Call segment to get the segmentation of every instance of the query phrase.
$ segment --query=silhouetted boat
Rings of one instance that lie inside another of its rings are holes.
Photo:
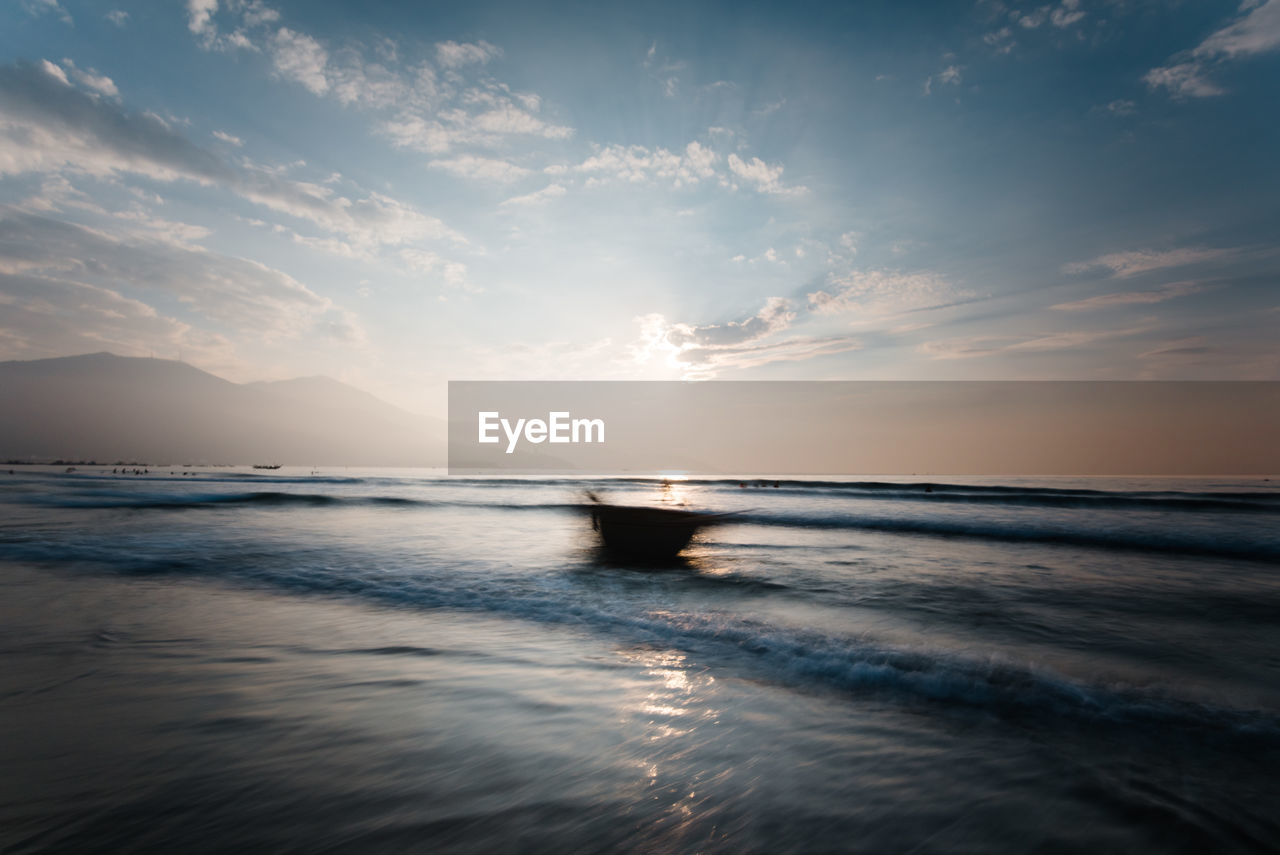
[[[709,513],[676,508],[616,505],[603,502],[593,495],[587,494],[592,503],[586,506],[590,513],[593,529],[599,532],[606,548],[612,552],[630,554],[652,559],[673,558],[687,546],[700,528],[726,521],[734,515],[723,513]]]
[[[273,470],[277,470],[281,468],[281,464],[254,464],[253,469]]]

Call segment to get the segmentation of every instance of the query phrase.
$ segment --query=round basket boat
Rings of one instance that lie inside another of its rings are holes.
[[[673,558],[687,546],[700,528],[724,521],[728,514],[713,514],[673,508],[615,505],[596,501],[586,507],[590,511],[593,529],[599,532],[606,548],[611,551],[653,558]]]

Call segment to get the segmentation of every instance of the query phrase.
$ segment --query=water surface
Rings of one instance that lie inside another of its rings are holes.
[[[1280,490],[1264,479],[820,479],[699,481],[451,479],[425,472],[166,468],[143,475],[21,467],[0,476],[0,714],[3,718],[0,844],[5,850],[266,851],[644,851],[648,852],[1265,851],[1280,847],[1275,771],[1280,751]],[[601,554],[579,505],[587,487],[619,500],[740,512],[733,523],[708,530],[676,565],[657,568]]]

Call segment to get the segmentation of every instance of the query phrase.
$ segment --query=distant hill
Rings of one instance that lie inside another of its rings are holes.
[[[325,377],[241,384],[233,383],[178,361],[99,354],[0,363],[0,459],[136,460],[157,463],[277,463],[289,465],[444,465],[446,455],[444,422],[410,414],[355,388]]]

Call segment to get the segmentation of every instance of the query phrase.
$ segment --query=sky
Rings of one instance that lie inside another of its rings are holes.
[[[448,380],[608,379],[1280,379],[1280,0],[1221,3],[1061,0],[1051,3],[466,3],[194,1],[122,3],[20,0],[0,8],[0,360],[97,352],[176,358],[237,382],[327,374],[417,413],[443,415]]]

